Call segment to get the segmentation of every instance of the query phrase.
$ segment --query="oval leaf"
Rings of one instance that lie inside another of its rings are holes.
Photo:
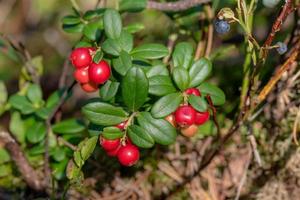
[[[201,59],[195,62],[191,67],[189,71],[190,81],[190,83],[189,87],[195,87],[200,85],[210,74],[212,69],[212,65],[210,61],[209,60],[205,58],[201,58]]]
[[[136,110],[142,106],[145,102],[147,98],[148,94],[149,86],[148,80],[143,70],[139,68],[135,67],[132,67],[127,73],[123,80],[122,85],[122,94],[124,102],[127,107],[132,110]]]
[[[131,51],[131,55],[136,58],[149,59],[156,59],[164,57],[168,55],[168,49],[164,46],[160,44],[144,44],[135,48]]]
[[[149,79],[149,94],[155,95],[158,96],[163,96],[172,93],[176,92],[176,90],[169,76],[156,75],[158,76],[154,76],[150,78]]]
[[[115,56],[119,56],[119,55],[121,51],[122,50],[120,45],[118,41],[113,39],[108,38],[110,39],[105,40],[102,45],[102,48],[105,53],[110,54]]]
[[[113,66],[113,67],[117,72],[123,76],[127,73],[127,72],[132,66],[132,62],[131,57],[127,52],[123,51],[121,51],[120,54],[121,55],[117,58],[112,60]]]
[[[84,142],[84,144],[81,149],[80,151],[82,159],[85,161],[90,157],[94,150],[96,146],[98,139],[98,138],[99,137],[95,136],[88,139],[88,140]]]
[[[33,143],[37,143],[43,140],[46,134],[46,127],[44,123],[42,122],[34,122],[31,127],[29,127],[26,133],[26,137],[29,142]]]
[[[120,138],[124,135],[124,131],[123,133],[119,128],[115,127],[107,127],[103,129],[102,136],[107,139],[112,140],[119,138]]]
[[[104,25],[104,29],[107,37],[114,39],[116,39],[120,37],[122,29],[122,23],[120,15],[116,10],[112,9],[107,9],[104,13],[103,21]]]
[[[172,59],[174,67],[182,67],[188,69],[190,66],[193,59],[193,56],[194,50],[191,44],[186,42],[180,42],[182,43],[178,43],[175,47],[174,52],[172,56]]]
[[[188,101],[194,109],[195,109],[200,112],[204,112],[207,111],[207,104],[206,100],[202,97],[197,96],[193,95],[190,95]]]
[[[159,65],[156,65],[152,67],[147,71],[146,75],[148,78],[159,75],[169,76],[169,72],[166,66],[162,64],[157,64]]]
[[[100,88],[100,96],[103,101],[110,101],[116,94],[118,90],[119,86],[120,83],[118,82],[113,82],[109,80]]]
[[[167,116],[176,110],[180,104],[183,100],[183,97],[181,93],[171,93],[173,94],[169,94],[161,98],[154,104],[152,108],[151,113],[155,118],[163,118]]]
[[[213,103],[213,105],[218,106],[223,105],[225,103],[226,99],[224,92],[219,88],[218,87],[213,85],[209,83],[203,83],[197,88],[200,90],[202,95],[210,95],[211,99]]]
[[[154,141],[153,139],[147,131],[141,127],[136,125],[132,125],[128,127],[128,135],[130,139],[133,143],[139,147],[144,148],[150,148],[154,145]]]
[[[181,91],[183,91],[188,88],[190,81],[189,74],[187,70],[185,68],[181,67],[176,67],[175,69],[174,67],[173,74],[173,79],[177,86]]]
[[[28,88],[27,95],[28,99],[33,103],[35,104],[39,103],[42,99],[42,91],[40,86],[36,84],[30,84]]]
[[[147,4],[147,0],[121,0],[119,3],[120,12],[121,11],[136,12],[141,11],[146,8]]]
[[[25,96],[18,95],[14,95],[9,98],[9,102],[13,108],[14,108],[21,111],[22,114],[29,114],[33,112],[34,112],[35,109]]]
[[[82,132],[85,128],[84,123],[82,121],[75,119],[69,119],[62,121],[52,126],[52,130],[56,133],[65,134],[73,134]]]

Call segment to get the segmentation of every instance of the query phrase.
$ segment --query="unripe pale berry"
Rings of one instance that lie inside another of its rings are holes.
[[[75,68],[83,68],[88,66],[92,61],[92,57],[91,57],[89,49],[84,47],[80,47],[73,50],[70,56],[70,60],[72,64]]]
[[[100,137],[100,144],[105,151],[112,151],[116,149],[120,146],[120,140],[119,138],[117,139],[112,140],[106,139],[102,137]]]
[[[228,22],[224,20],[216,20],[214,23],[214,25],[216,32],[220,34],[224,34],[228,32],[229,32],[230,28],[230,26]]]
[[[200,125],[201,125],[208,121],[210,116],[210,115],[209,111],[205,111],[207,112],[197,112],[196,115],[195,120],[195,124]]]
[[[110,68],[107,62],[103,60],[98,63],[92,63],[89,68],[88,72],[90,80],[95,83],[99,84],[103,84],[104,83],[109,79],[111,72]]]
[[[84,68],[80,68],[75,70],[73,74],[74,77],[76,81],[78,81],[80,83],[85,84],[83,83],[88,83],[89,81],[88,71],[88,67]]]
[[[178,125],[183,127],[185,126],[189,126],[195,123],[196,112],[193,107],[192,107],[188,105],[184,105],[177,108],[177,110],[175,112],[175,120]]]
[[[165,120],[169,122],[172,126],[176,128],[177,126],[175,119],[175,116],[172,114],[168,115],[166,118],[165,116]]]
[[[194,124],[192,125],[191,125],[187,127],[183,128],[180,130],[182,135],[186,136],[187,137],[193,137],[198,131],[198,126]]]
[[[81,88],[86,92],[89,93],[94,92],[98,90],[98,88],[97,84],[90,82],[88,83],[81,84]]]
[[[282,55],[287,52],[288,49],[286,44],[282,42],[277,42],[276,44],[278,47],[276,49],[279,54]]]
[[[201,95],[200,91],[196,88],[189,88],[185,90],[185,93],[189,95],[201,96]]]
[[[118,153],[118,159],[120,163],[121,164],[125,166],[131,166],[135,164],[139,160],[139,156],[140,156],[139,150],[136,146],[131,144],[127,144],[127,145],[121,147]]]

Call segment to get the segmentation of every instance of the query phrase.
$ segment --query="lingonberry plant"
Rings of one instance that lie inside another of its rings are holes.
[[[25,183],[31,188],[55,199],[63,198],[96,199],[110,195],[111,199],[137,199],[178,199],[170,195],[184,189],[179,199],[204,199],[210,197],[217,199],[231,198],[227,189],[237,188],[237,200],[253,156],[262,171],[262,164],[256,140],[260,139],[261,148],[267,153],[279,136],[269,139],[267,132],[273,132],[273,126],[279,127],[284,114],[277,112],[295,106],[298,110],[299,102],[290,92],[297,82],[300,73],[296,73],[300,47],[297,21],[287,20],[297,25],[290,27],[279,39],[275,38],[290,14],[295,13],[295,20],[300,18],[295,12],[299,7],[299,1],[259,0],[238,0],[234,1],[202,0],[157,1],[147,0],[98,0],[95,9],[85,10],[78,5],[75,0],[70,0],[74,9],[68,8],[68,15],[61,18],[60,30],[74,41],[70,46],[60,51],[65,62],[59,80],[58,88],[45,90],[45,85],[53,87],[52,77],[44,76],[43,61],[41,56],[32,56],[23,43],[16,42],[6,35],[1,35],[0,50],[17,63],[22,65],[18,85],[13,83],[8,92],[4,83],[0,80],[0,113],[4,118],[3,122],[10,122],[0,128],[0,186],[22,188]],[[259,31],[259,23],[254,23],[265,13],[273,13],[280,11],[266,36],[260,35],[268,30]],[[277,98],[289,105],[272,110],[271,104]],[[293,138],[297,144],[297,126],[300,116],[298,111],[293,128]],[[44,35],[46,41],[56,47],[48,36],[53,34],[50,27]],[[239,181],[227,180],[230,173],[236,173]],[[151,20],[144,23],[135,23],[148,14]],[[268,115],[259,121],[259,114],[271,111]],[[273,93],[272,89],[279,80],[283,81]],[[276,62],[278,66],[274,75],[269,78]],[[164,27],[157,36],[151,29],[158,29]],[[46,56],[47,65],[53,64],[51,57]],[[223,86],[230,99],[226,102]],[[104,188],[100,196],[95,188]],[[274,54],[273,60],[268,60],[268,54]],[[280,78],[288,78],[295,74],[288,82]],[[263,104],[269,94],[273,94],[267,102]],[[239,159],[228,159],[232,154]],[[153,9],[163,11],[154,14]],[[232,137],[238,130],[241,134]],[[296,109],[288,109],[291,113]]]

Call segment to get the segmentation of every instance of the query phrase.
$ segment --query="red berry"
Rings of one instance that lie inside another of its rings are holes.
[[[200,91],[196,88],[189,88],[185,90],[185,93],[189,95],[201,96],[201,95]]]
[[[90,66],[88,71],[90,80],[95,83],[99,84],[103,84],[105,82],[109,79],[111,73],[110,68],[108,64],[108,63],[103,60],[98,63],[92,63]]]
[[[118,154],[118,159],[121,164],[125,166],[131,166],[135,164],[139,159],[139,149],[135,146],[131,144],[127,144],[126,146],[122,146],[119,151]]]
[[[84,83],[88,83],[89,81],[88,71],[88,67],[84,68],[76,69],[74,73],[73,74],[74,77],[77,82],[78,80],[78,82],[83,84]]]
[[[196,115],[196,111],[191,106],[187,105],[183,105],[178,108],[177,109],[175,113],[175,119],[176,123],[180,125],[181,126],[189,126],[193,124],[194,124]]]
[[[70,60],[72,63],[74,67],[78,68],[82,68],[86,67],[92,62],[92,58],[90,54],[90,52],[88,48],[81,47],[73,50],[70,56]]]
[[[117,156],[121,146],[120,144],[116,149],[110,151],[106,151],[107,155],[113,157]]]
[[[210,116],[210,114],[207,110],[206,112],[198,112],[196,113],[195,124],[200,125],[201,125],[208,121]]]
[[[198,126],[194,124],[192,125],[181,129],[182,136],[183,135],[187,137],[193,137],[198,131]]]
[[[168,115],[166,118],[165,116],[165,120],[169,122],[172,126],[176,128],[177,124],[176,123],[175,118],[173,114]]]
[[[126,123],[127,125],[127,121],[123,121],[125,122],[122,122],[116,125],[115,127],[119,128],[120,130],[124,130],[125,128]]]
[[[98,86],[94,83],[88,82],[90,83],[87,83],[81,84],[81,87],[84,91],[89,93],[94,92],[98,90]]]
[[[102,137],[100,137],[100,144],[105,151],[109,151],[116,150],[120,145],[120,140],[119,138],[117,139],[112,140],[106,139]]]

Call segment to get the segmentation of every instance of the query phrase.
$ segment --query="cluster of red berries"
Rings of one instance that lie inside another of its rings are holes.
[[[180,105],[174,113],[166,117],[167,122],[168,121],[175,127],[180,126],[178,127],[183,135],[187,137],[191,137],[195,135],[196,134],[198,130],[198,126],[203,124],[209,120],[210,115],[209,111],[203,112],[199,112],[195,110],[192,106],[188,105]],[[202,96],[199,90],[195,88],[190,88],[184,92],[188,95]]]
[[[76,81],[80,83],[82,89],[87,92],[94,92],[98,89],[98,85],[100,84],[104,84],[109,78],[111,73],[111,71],[110,67],[106,61],[102,60],[98,63],[93,62],[92,55],[95,54],[95,49],[91,47],[81,47],[73,50],[70,56],[70,60],[72,64],[76,69],[73,75]]]
[[[117,157],[120,163],[125,166],[131,166],[135,164],[139,159],[139,155],[140,155],[138,147],[131,143],[131,142],[128,137],[125,141],[124,141],[120,138],[112,140],[105,139],[104,137],[100,137],[100,144],[102,147],[106,152],[108,156]],[[121,124],[116,125],[116,127],[122,130],[126,129],[125,128],[126,122],[119,123]]]

